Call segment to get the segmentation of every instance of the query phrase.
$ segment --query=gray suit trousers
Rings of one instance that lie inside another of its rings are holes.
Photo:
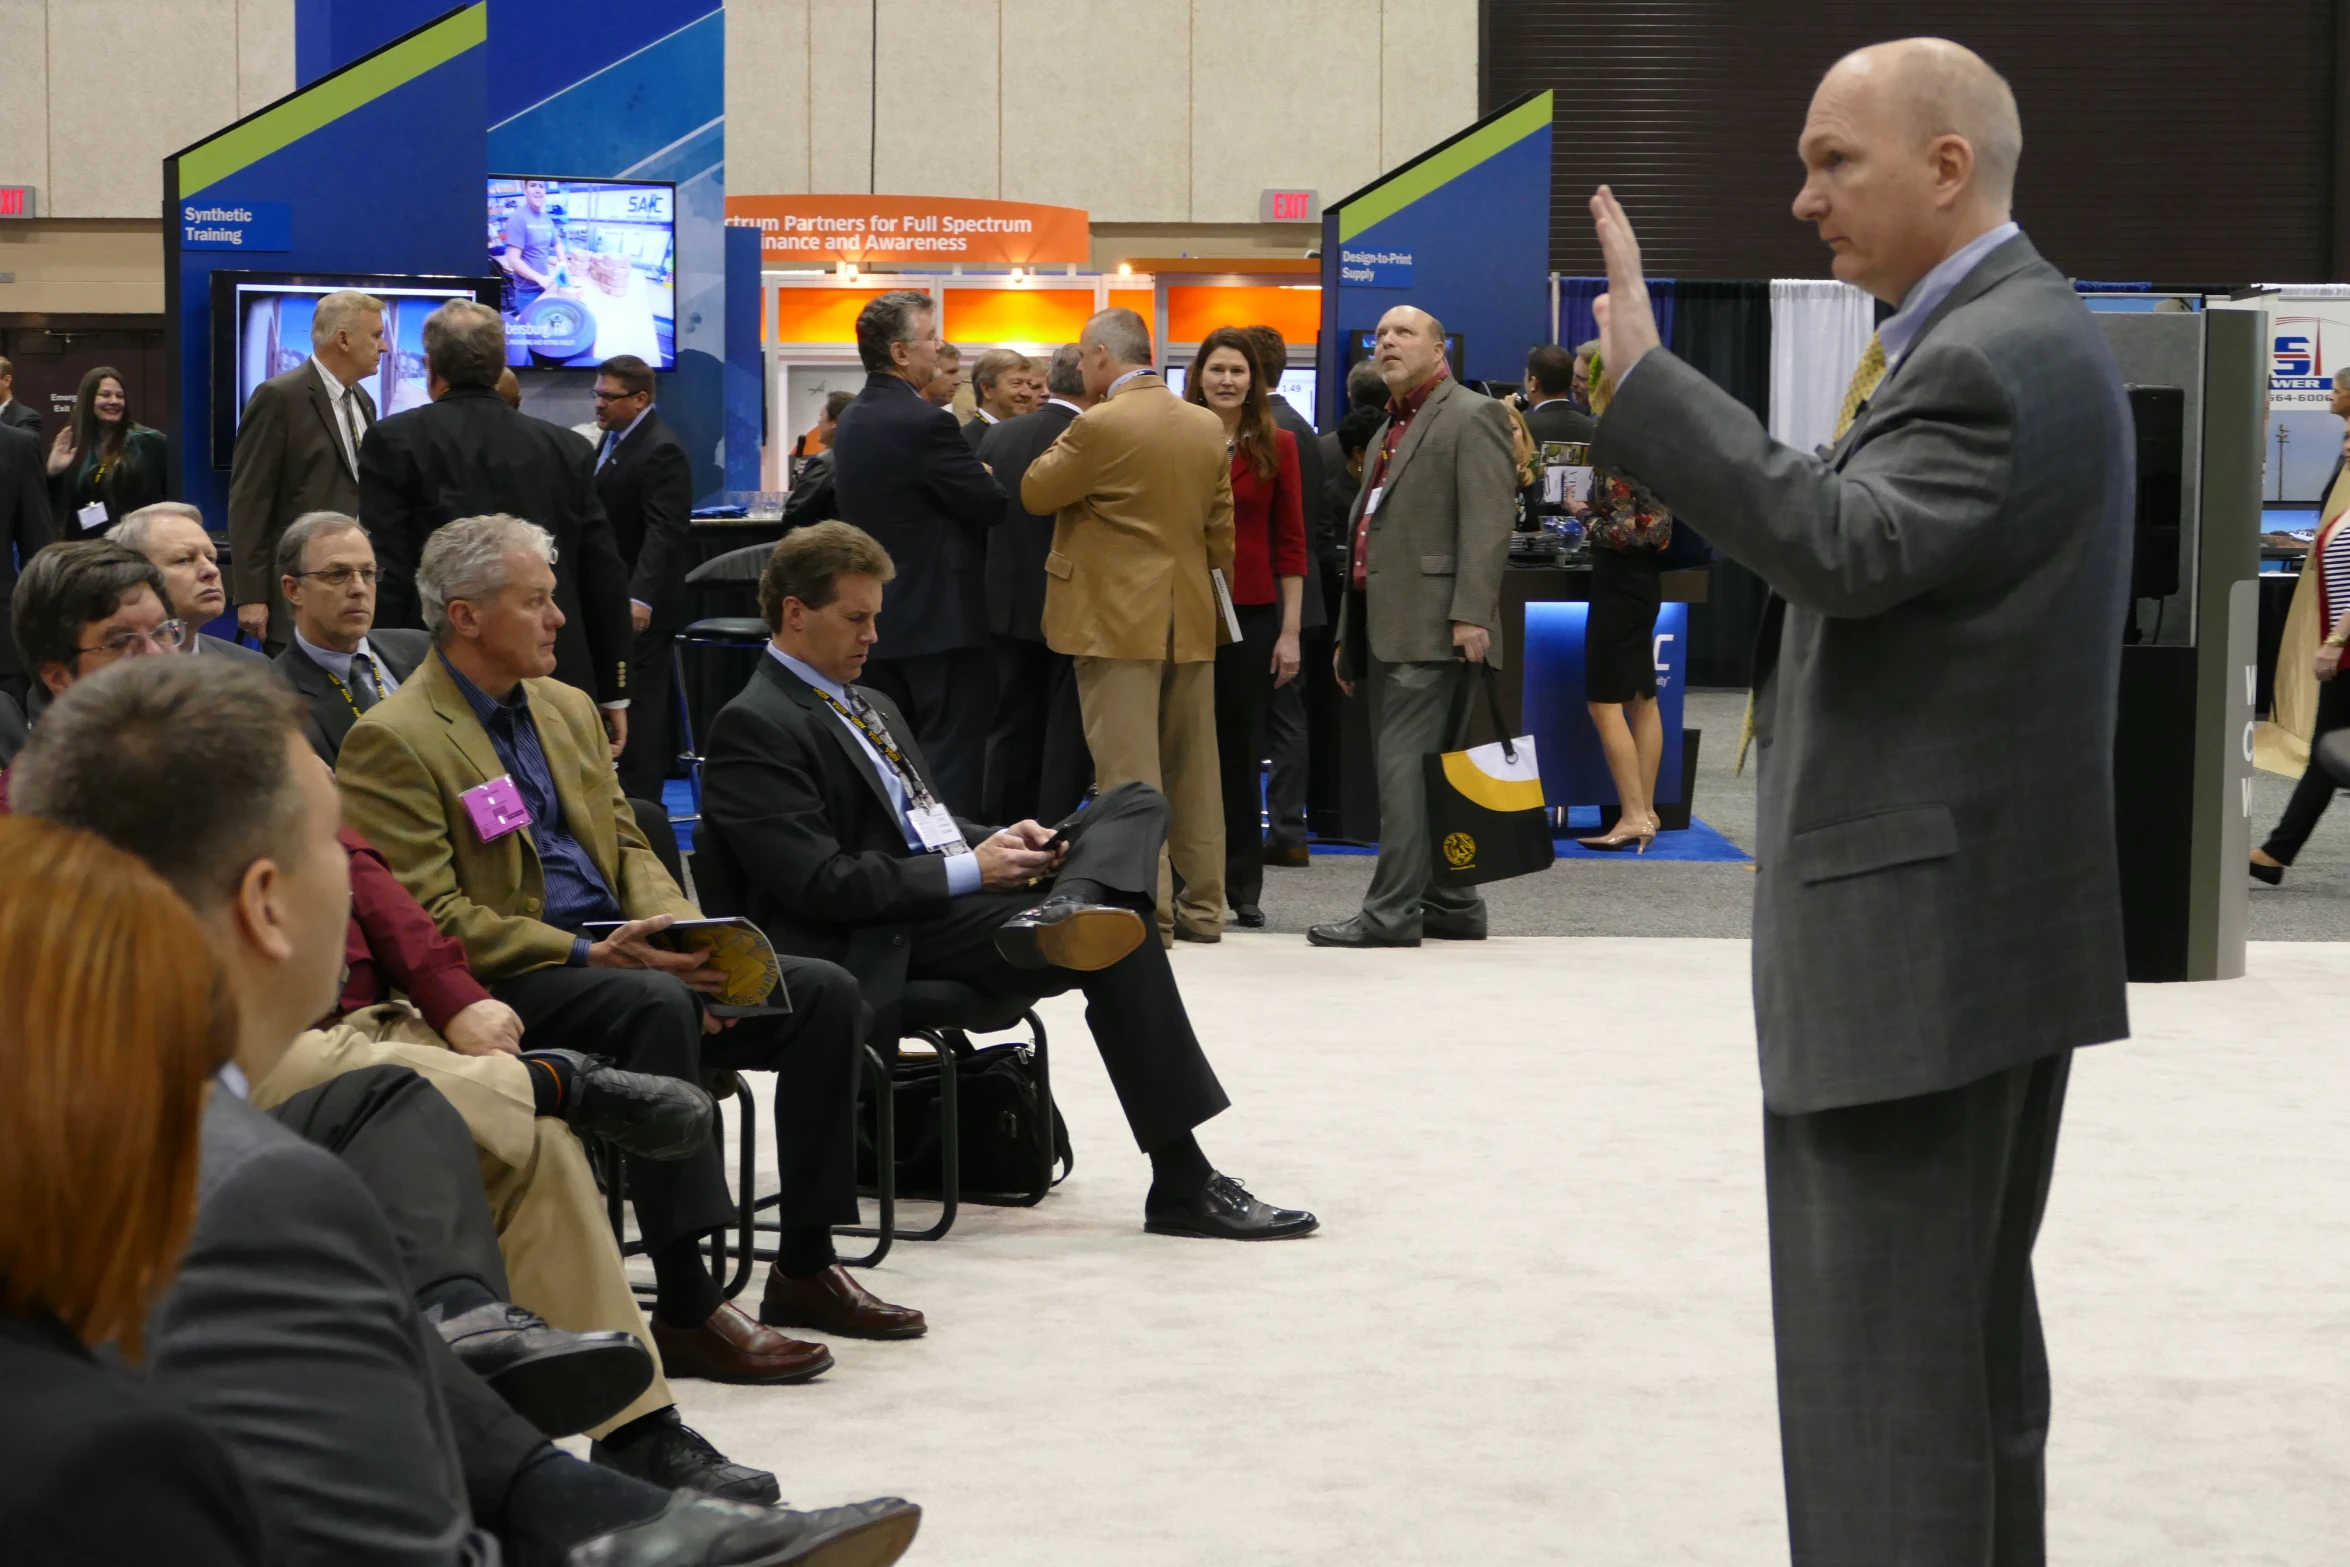
[[[2049,1377],[2030,1260],[2048,1191],[2071,1056],[2067,1050],[1934,1094],[1795,1115],[1765,1112],[1765,1166],[1785,1487],[1794,1567],[2042,1567]]]
[[[1432,884],[1432,848],[1428,836],[1423,757],[1445,748],[1466,665],[1458,661],[1391,663],[1369,658],[1368,696],[1375,743],[1380,815],[1379,856],[1361,909],[1364,922],[1375,934],[1396,940],[1420,937],[1424,911],[1484,921],[1485,904],[1478,890]]]

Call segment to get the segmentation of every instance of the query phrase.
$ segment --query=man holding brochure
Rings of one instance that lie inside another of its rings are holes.
[[[1213,571],[1230,576],[1235,540],[1229,461],[1222,421],[1212,411],[1179,400],[1152,370],[1148,327],[1134,311],[1110,308],[1087,320],[1078,343],[1086,392],[1095,400],[1027,470],[1021,482],[1021,504],[1032,514],[1058,513],[1049,556],[1042,628],[1051,649],[1074,657],[1086,738],[1101,791],[1139,781],[1167,797],[1169,820],[1159,879],[1157,918],[1162,940],[1220,941],[1224,902],[1224,831],[1213,705],[1214,652],[1227,635]],[[1170,865],[1185,881],[1181,903],[1173,901]]]
[[[669,927],[701,919],[647,843],[614,776],[591,701],[551,677],[558,628],[549,534],[515,517],[462,519],[437,531],[425,547],[416,578],[434,652],[395,693],[369,710],[345,738],[337,769],[350,824],[369,838],[444,932],[464,945],[472,971],[538,1033],[636,1070],[698,1081],[706,1063],[778,1073],[781,1250],[757,1322],[723,1300],[696,1248],[736,1213],[715,1144],[680,1162],[629,1161],[629,1185],[659,1286],[652,1326],[668,1374],[741,1382],[795,1382],[831,1366],[827,1348],[786,1338],[774,1325],[809,1325],[857,1337],[911,1337],[925,1329],[921,1314],[875,1300],[835,1263],[830,1226],[856,1220],[851,1102],[855,1053],[865,1033],[858,986],[830,962],[786,958],[767,1013],[744,1017],[713,1015],[706,1004],[727,990],[727,977]]]

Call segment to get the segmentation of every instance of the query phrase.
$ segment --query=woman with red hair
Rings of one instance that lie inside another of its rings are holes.
[[[214,1074],[233,1050],[236,1016],[200,923],[168,886],[136,859],[84,832],[32,817],[0,816],[0,1084],[0,1561],[15,1567],[105,1567],[164,1562],[216,1567],[262,1560],[259,1524],[225,1449],[175,1403],[99,1363],[90,1347],[110,1343],[138,1361],[146,1317],[170,1279],[196,1214],[201,1118]]]

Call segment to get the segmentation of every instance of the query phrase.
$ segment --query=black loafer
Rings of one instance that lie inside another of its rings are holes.
[[[655,1518],[583,1540],[564,1555],[564,1567],[886,1567],[904,1555],[920,1525],[921,1508],[901,1499],[887,1498],[806,1512],[749,1506],[691,1494],[679,1494]]]
[[[1146,1232],[1157,1234],[1238,1240],[1273,1240],[1305,1235],[1318,1227],[1318,1218],[1308,1211],[1275,1208],[1256,1199],[1235,1177],[1213,1173],[1204,1188],[1187,1199],[1172,1201],[1154,1195],[1146,1201]]]
[[[590,1446],[591,1461],[665,1490],[683,1490],[748,1504],[771,1505],[779,1501],[780,1489],[773,1474],[730,1461],[697,1432],[682,1423],[671,1408],[668,1419],[655,1422],[649,1430],[622,1446],[597,1441]]]
[[[582,1433],[619,1413],[647,1389],[654,1375],[653,1359],[640,1340],[626,1331],[567,1332],[553,1328],[538,1316],[508,1302],[494,1302],[437,1322],[438,1332],[460,1361],[490,1384],[509,1406],[551,1438]]]
[[[567,1058],[574,1070],[574,1090],[565,1106],[565,1123],[582,1135],[603,1138],[630,1155],[658,1161],[681,1160],[699,1151],[708,1141],[713,1121],[712,1097],[698,1085],[671,1077],[623,1071],[600,1059],[569,1050],[535,1050],[531,1053]]]
[[[1427,940],[1482,941],[1487,939],[1487,927],[1484,921],[1472,919],[1458,919],[1424,915],[1422,923],[1423,938]]]
[[[1236,924],[1245,929],[1261,929],[1268,923],[1261,907],[1253,903],[1235,905],[1234,911]]]
[[[2286,867],[2279,865],[2266,865],[2258,861],[2248,861],[2248,871],[2254,879],[2271,886],[2281,885]]]
[[[1307,932],[1307,940],[1312,946],[1346,948],[1389,948],[1418,947],[1421,943],[1418,937],[1403,939],[1385,937],[1373,933],[1358,916],[1341,922],[1311,925]]]
[[[1148,930],[1141,915],[1133,909],[1080,902],[1057,894],[1007,920],[994,934],[999,953],[1014,966],[1025,969],[1061,968],[1088,973],[1113,966],[1139,947]]]

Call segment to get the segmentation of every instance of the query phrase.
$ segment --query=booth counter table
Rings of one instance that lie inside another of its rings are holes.
[[[1512,566],[1503,574],[1501,607],[1503,666],[1498,676],[1502,707],[1514,733],[1533,735],[1547,803],[1556,809],[1596,804],[1606,816],[1617,803],[1583,699],[1582,637],[1593,575],[1590,567]],[[1656,629],[1659,709],[1666,740],[1657,783],[1657,803],[1668,827],[1686,826],[1696,746],[1685,742],[1682,720],[1687,641],[1687,605],[1706,602],[1711,574],[1699,568],[1663,572],[1660,579],[1662,603]],[[1359,687],[1355,697],[1341,697],[1341,755],[1335,789],[1313,803],[1311,824],[1317,837],[1360,843],[1377,842],[1379,813],[1367,695]]]

